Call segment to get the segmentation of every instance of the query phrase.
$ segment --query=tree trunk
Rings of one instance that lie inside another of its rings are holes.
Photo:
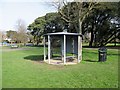
[[[78,40],[78,48],[79,46],[78,51],[78,61],[80,62],[82,59],[82,37],[79,37]],[[79,17],[79,32],[78,33],[82,35],[82,21]],[[79,12],[79,16],[80,18],[81,11],[80,9]]]
[[[93,42],[94,38],[93,26],[92,25],[91,34],[91,41],[90,39],[89,47],[92,47]]]
[[[115,37],[114,42],[114,46],[116,46],[116,29],[115,31]]]
[[[36,44],[38,47],[39,41],[38,39]]]

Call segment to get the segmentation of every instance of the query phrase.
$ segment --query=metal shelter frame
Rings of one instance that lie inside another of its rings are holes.
[[[63,37],[62,39],[63,39],[62,42],[63,43],[63,63],[65,65],[66,64],[66,38],[67,36],[77,36],[77,38],[82,38],[82,35],[77,33],[68,33],[68,32],[57,32],[57,33],[48,33],[44,35],[44,41],[43,42],[44,43],[44,62],[46,60],[47,55],[46,55],[46,36],[48,40],[48,51],[47,54],[48,54],[48,63],[51,64],[51,40],[50,39],[51,39],[51,36],[59,36],[60,35],[61,37]],[[77,51],[78,53],[77,53],[77,63],[79,63],[81,60],[80,60],[80,57],[82,57],[82,54],[80,53],[80,45],[79,45],[80,43],[78,43],[78,48],[77,49],[78,51]],[[79,42],[78,40],[77,42]],[[79,40],[79,39],[78,39]],[[82,42],[81,42],[82,43]],[[75,46],[74,47],[75,47]]]

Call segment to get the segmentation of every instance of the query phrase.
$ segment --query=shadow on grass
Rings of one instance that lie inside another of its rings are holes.
[[[24,59],[34,61],[41,61],[41,63],[44,59],[44,55],[31,55],[24,57]]]
[[[96,54],[97,56],[98,52],[94,52],[90,51],[92,52],[86,51],[82,51],[83,54],[89,54],[87,53],[92,54]]]
[[[120,47],[120,46],[104,46],[108,49],[119,49]],[[97,49],[101,47],[93,47],[95,46],[91,47],[87,46],[81,46],[84,48],[92,48]]]
[[[99,52],[93,52],[83,51],[83,54],[87,54],[86,53],[92,54],[99,55]],[[120,55],[120,53],[115,54],[111,53],[110,54],[107,50],[107,56],[114,55],[116,56]]]
[[[44,45],[25,45],[28,47],[44,47]],[[48,47],[48,45],[45,46]]]
[[[90,62],[97,62],[99,61],[93,60],[85,60],[83,61]]]
[[[117,54],[113,54],[107,53],[107,56],[112,55],[114,55],[119,56],[120,54],[119,53]]]

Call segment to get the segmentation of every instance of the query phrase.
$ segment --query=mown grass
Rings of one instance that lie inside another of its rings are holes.
[[[96,49],[91,49],[83,48],[83,58],[82,62],[76,65],[60,66],[53,65],[49,65],[40,61],[43,59],[40,59],[43,54],[43,47],[26,47],[22,50],[15,50],[9,51],[11,50],[4,50],[7,48],[3,48],[2,61],[2,87],[5,88],[117,88],[118,86],[118,50],[114,49],[116,50],[109,49],[107,53],[108,53],[107,60],[106,62],[98,62],[98,50]]]
[[[0,45],[0,89],[2,89],[2,47]]]

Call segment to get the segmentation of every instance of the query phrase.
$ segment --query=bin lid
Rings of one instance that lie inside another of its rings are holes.
[[[107,50],[107,48],[105,47],[100,47],[99,50],[101,52],[106,52]]]

